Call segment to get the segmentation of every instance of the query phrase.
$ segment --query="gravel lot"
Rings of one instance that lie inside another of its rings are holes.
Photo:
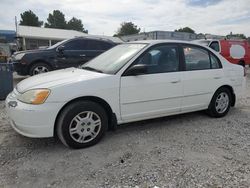
[[[241,100],[236,108],[232,108],[226,117],[219,119],[210,118],[202,112],[193,113],[122,125],[114,132],[108,132],[103,140],[95,146],[86,149],[74,150],[66,148],[57,139],[34,139],[23,137],[12,130],[5,113],[4,102],[0,101],[0,187],[113,187],[211,187],[250,187],[250,71],[248,71],[247,96]],[[22,78],[16,78],[17,82]]]

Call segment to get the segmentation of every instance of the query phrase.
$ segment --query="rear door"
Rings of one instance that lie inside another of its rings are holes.
[[[173,113],[180,112],[180,108],[182,93],[182,89],[181,72],[179,72],[180,65],[179,56],[179,50],[178,45],[174,44],[166,44],[162,45],[159,45],[152,47],[141,55],[132,65],[139,64],[145,64],[148,68],[147,73],[142,75],[132,76],[121,76],[120,93],[120,102],[121,114],[123,121],[127,122],[135,120],[146,119],[154,117],[158,117]]]
[[[184,44],[183,47],[183,56],[185,68],[182,79],[183,83],[183,91],[182,110],[183,112],[188,111],[193,111],[207,108],[210,102],[211,98],[216,90],[221,86],[223,78],[223,72],[221,64],[219,59],[215,55],[205,48],[199,46]]]

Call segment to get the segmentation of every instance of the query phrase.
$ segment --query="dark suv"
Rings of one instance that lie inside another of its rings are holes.
[[[18,52],[13,55],[11,59],[14,63],[14,68],[16,72],[20,75],[33,75],[42,73],[47,72],[53,70],[71,67],[76,67],[83,64],[107,50],[118,44],[108,39],[95,38],[83,37],[76,37],[76,38],[64,40],[48,48],[44,49],[35,50]]]

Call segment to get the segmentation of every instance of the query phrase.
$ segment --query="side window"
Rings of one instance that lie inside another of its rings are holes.
[[[185,62],[186,68],[187,71],[194,70],[201,70],[210,69],[210,60],[209,56],[208,51],[205,50],[201,48],[197,47],[192,47],[194,46],[188,47],[190,46],[185,46],[184,49]]]
[[[111,48],[112,48],[113,45],[111,43],[105,42],[101,42],[101,49],[103,50],[107,50]]]
[[[77,40],[73,40],[68,42],[65,44],[64,43],[65,50],[85,50],[86,48],[86,40],[78,39]]]
[[[220,51],[219,46],[219,42],[215,41],[210,44],[210,48],[211,48],[216,51],[219,52]]]
[[[98,42],[94,40],[87,40],[87,45],[86,50],[98,50],[99,49]]]
[[[212,69],[217,69],[221,67],[220,64],[219,60],[212,54],[210,52],[211,64]]]
[[[161,73],[178,71],[179,69],[179,61],[178,48],[175,46],[169,46],[165,45],[167,46],[160,46],[153,48],[145,53],[144,55],[137,60],[135,64],[143,64],[147,65],[148,69],[148,74]]]
[[[106,50],[110,48],[111,48],[111,44],[103,41],[93,40],[88,40],[87,45],[87,50]]]

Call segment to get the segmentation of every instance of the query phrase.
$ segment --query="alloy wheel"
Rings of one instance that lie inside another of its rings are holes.
[[[85,111],[76,115],[72,120],[70,124],[69,129],[70,137],[75,141],[79,143],[85,143],[89,142],[95,138],[99,133],[101,128],[102,123],[101,122],[101,118],[95,112],[89,111]]]
[[[35,75],[48,72],[49,71],[47,67],[43,66],[37,66],[33,71],[33,75]]]
[[[222,113],[224,113],[227,109],[229,105],[229,97],[227,93],[225,92],[223,92],[219,94],[216,99],[215,106],[216,111],[221,114]]]

